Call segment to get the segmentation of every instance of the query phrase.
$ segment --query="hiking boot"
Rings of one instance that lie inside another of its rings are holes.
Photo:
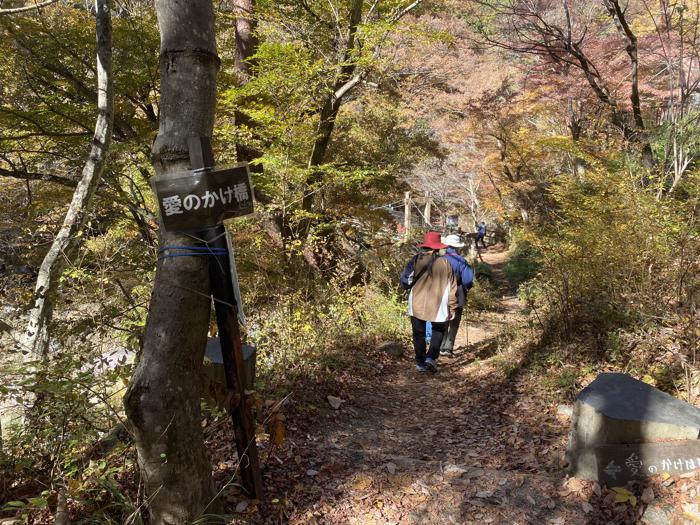
[[[442,356],[446,356],[451,358],[455,357],[454,356],[453,350],[449,349],[441,349],[440,351],[440,355]]]
[[[427,372],[428,370],[428,369],[425,364],[416,364],[416,368],[418,372]]]
[[[436,362],[431,358],[427,358],[425,362],[425,366],[432,372],[437,372],[438,368]]]

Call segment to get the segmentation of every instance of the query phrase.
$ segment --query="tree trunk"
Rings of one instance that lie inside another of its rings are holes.
[[[201,372],[211,309],[208,263],[205,257],[165,257],[158,262],[141,356],[125,396],[125,406],[138,454],[139,464],[149,497],[151,523],[155,525],[177,525],[191,522],[203,514],[218,511],[210,461],[205,451],[201,426],[199,377]],[[216,51],[213,7],[211,0],[191,0],[187,2],[155,1],[161,37],[160,75],[161,79],[160,126],[152,151],[153,164],[158,175],[175,174],[189,169],[188,136],[212,136],[216,99],[216,77],[219,61]],[[161,232],[161,246],[191,246],[197,243],[191,236]]]
[[[308,165],[310,173],[307,179],[302,201],[302,209],[307,212],[311,210],[316,190],[314,186],[322,180],[323,176],[322,172],[318,167],[324,163],[327,150],[334,127],[336,118],[340,109],[343,98],[360,80],[360,76],[353,76],[357,65],[351,60],[356,44],[356,32],[361,19],[364,0],[354,0],[351,9],[348,26],[348,36],[342,56],[339,60],[339,72],[332,90],[329,94],[321,110],[316,136],[312,149]],[[310,225],[308,221],[303,221],[301,229],[302,237],[305,237]]]
[[[571,133],[572,140],[575,146],[580,140],[583,132],[584,122],[584,118],[582,115],[582,105],[580,100],[575,101],[571,98],[569,98],[567,108],[568,106],[567,124]],[[581,180],[585,173],[586,165],[585,160],[577,155],[573,154],[573,174],[575,178]]]
[[[256,33],[257,25],[255,0],[234,0],[234,13],[236,17],[235,30],[236,49],[235,56],[234,68],[238,76],[238,85],[244,85],[252,75],[252,68],[253,64],[251,59],[257,50],[258,42]]]
[[[238,87],[245,85],[250,79],[252,75],[252,57],[257,50],[258,42],[256,33],[257,23],[255,16],[255,0],[234,0],[234,12],[236,16],[235,33],[236,46],[234,68],[237,78]],[[238,161],[251,162],[262,157],[262,152],[251,145],[239,142],[236,147]],[[251,129],[254,125],[244,112],[236,111],[235,118],[237,126]],[[261,164],[253,164],[249,168],[252,173],[263,173],[263,168]],[[256,191],[256,198],[261,198],[260,192]]]
[[[625,16],[625,11],[617,0],[605,0],[604,3],[609,13],[615,24],[618,31],[625,41],[626,47],[626,51],[629,57],[631,70],[630,75],[630,84],[631,88],[630,99],[635,127],[633,139],[642,146],[642,163],[648,169],[653,168],[655,163],[653,153],[645,127],[642,115],[638,78],[639,74],[638,51],[637,38],[628,23]]]
[[[111,139],[114,113],[113,109],[114,91],[112,71],[112,51],[111,0],[95,0],[96,14],[97,96],[98,115],[91,149],[61,228],[44,259],[39,270],[34,295],[34,301],[22,342],[23,349],[30,351],[35,359],[45,360],[48,355],[49,336],[48,327],[51,320],[57,284],[67,262],[79,246],[80,240],[79,234],[83,228],[89,206],[105,166]]]
[[[426,201],[424,209],[424,219],[426,227],[431,228],[432,226],[432,202],[429,195],[426,194]]]
[[[410,238],[410,232],[412,227],[411,212],[411,197],[410,191],[406,191],[404,199],[404,232],[403,241],[408,242]]]

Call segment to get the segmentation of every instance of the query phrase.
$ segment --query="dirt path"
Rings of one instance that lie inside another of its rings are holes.
[[[558,499],[563,476],[561,459],[567,424],[556,416],[556,408],[529,396],[528,387],[518,379],[518,362],[510,362],[503,331],[516,322],[521,308],[501,271],[506,254],[494,247],[484,254],[484,261],[492,266],[494,280],[502,294],[498,311],[468,319],[468,331],[461,331],[454,359],[440,358],[440,370],[435,376],[416,372],[410,354],[401,360],[367,361],[361,374],[334,393],[345,401],[338,410],[322,406],[306,431],[291,425],[286,452],[275,458],[281,466],[297,465],[294,473],[286,472],[298,480],[287,497],[294,502],[269,522],[349,524],[550,523],[584,523],[582,508]]]
[[[471,311],[458,339],[455,359],[440,358],[438,374],[417,373],[410,348],[400,359],[371,348],[353,349],[349,366],[305,376],[286,408],[288,417],[287,438],[282,446],[272,448],[262,440],[263,472],[267,501],[258,506],[249,503],[235,486],[224,496],[235,516],[231,524],[354,525],[452,524],[613,525],[640,523],[659,525],[692,522],[671,519],[673,507],[700,517],[696,496],[700,494],[700,479],[660,478],[653,483],[652,502],[644,501],[645,484],[628,487],[637,495],[633,503],[612,490],[565,476],[564,454],[570,421],[567,415],[559,414],[558,405],[570,399],[546,360],[560,350],[541,345],[537,331],[529,327],[522,308],[502,270],[508,255],[498,246],[483,253],[484,262],[490,265],[498,300],[492,311],[478,315]],[[235,474],[235,462],[231,462],[230,430],[222,426],[213,455],[219,466],[214,477],[221,482]],[[344,400],[338,409],[333,409],[325,397],[330,394]]]

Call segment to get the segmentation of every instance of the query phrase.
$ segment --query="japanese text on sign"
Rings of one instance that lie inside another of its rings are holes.
[[[179,177],[154,179],[154,187],[159,203],[163,225],[167,231],[184,231],[193,230],[221,223],[224,219],[246,215],[253,212],[253,200],[247,165],[243,164],[232,168],[189,172]]]
[[[247,185],[243,183],[225,187],[213,192],[206,190],[203,195],[189,194],[182,198],[178,195],[174,195],[162,198],[161,205],[166,216],[182,214],[186,211],[197,210],[201,207],[204,208],[213,208],[217,201],[225,205],[233,203],[234,201],[238,204],[246,203],[250,198]]]
[[[631,480],[636,480],[659,474],[666,474],[671,475],[700,470],[700,440],[693,439],[662,442],[627,444],[606,444],[595,448],[595,452],[599,479],[609,484],[620,486]]]
[[[692,471],[700,468],[700,457],[694,458],[664,458],[657,462],[650,464],[646,464],[641,460],[637,454],[633,453],[624,461],[629,478],[640,477],[662,473],[672,473],[676,472],[680,473]],[[604,472],[614,480],[616,479],[618,474],[623,471],[623,467],[616,464],[615,460],[611,460],[604,469]]]

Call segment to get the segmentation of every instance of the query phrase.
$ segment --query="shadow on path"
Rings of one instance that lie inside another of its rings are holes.
[[[498,250],[484,253],[485,262],[493,261],[494,277],[504,295],[502,311],[480,317],[480,326],[470,327],[468,347],[462,330],[454,360],[440,360],[440,371],[435,375],[416,372],[408,356],[399,361],[371,354],[351,380],[338,385],[336,395],[346,401],[337,411],[326,405],[314,408],[313,429],[291,429],[286,447],[266,469],[266,483],[274,485],[278,475],[291,475],[296,479],[285,509],[278,509],[274,523],[352,523],[367,525],[374,523],[426,524],[471,523],[539,523],[587,523],[583,510],[558,495],[564,475],[562,460],[568,425],[557,416],[555,408],[536,396],[520,372],[538,345],[512,350],[512,341],[501,335],[503,328],[517,321],[520,307],[500,269],[506,257]]]

